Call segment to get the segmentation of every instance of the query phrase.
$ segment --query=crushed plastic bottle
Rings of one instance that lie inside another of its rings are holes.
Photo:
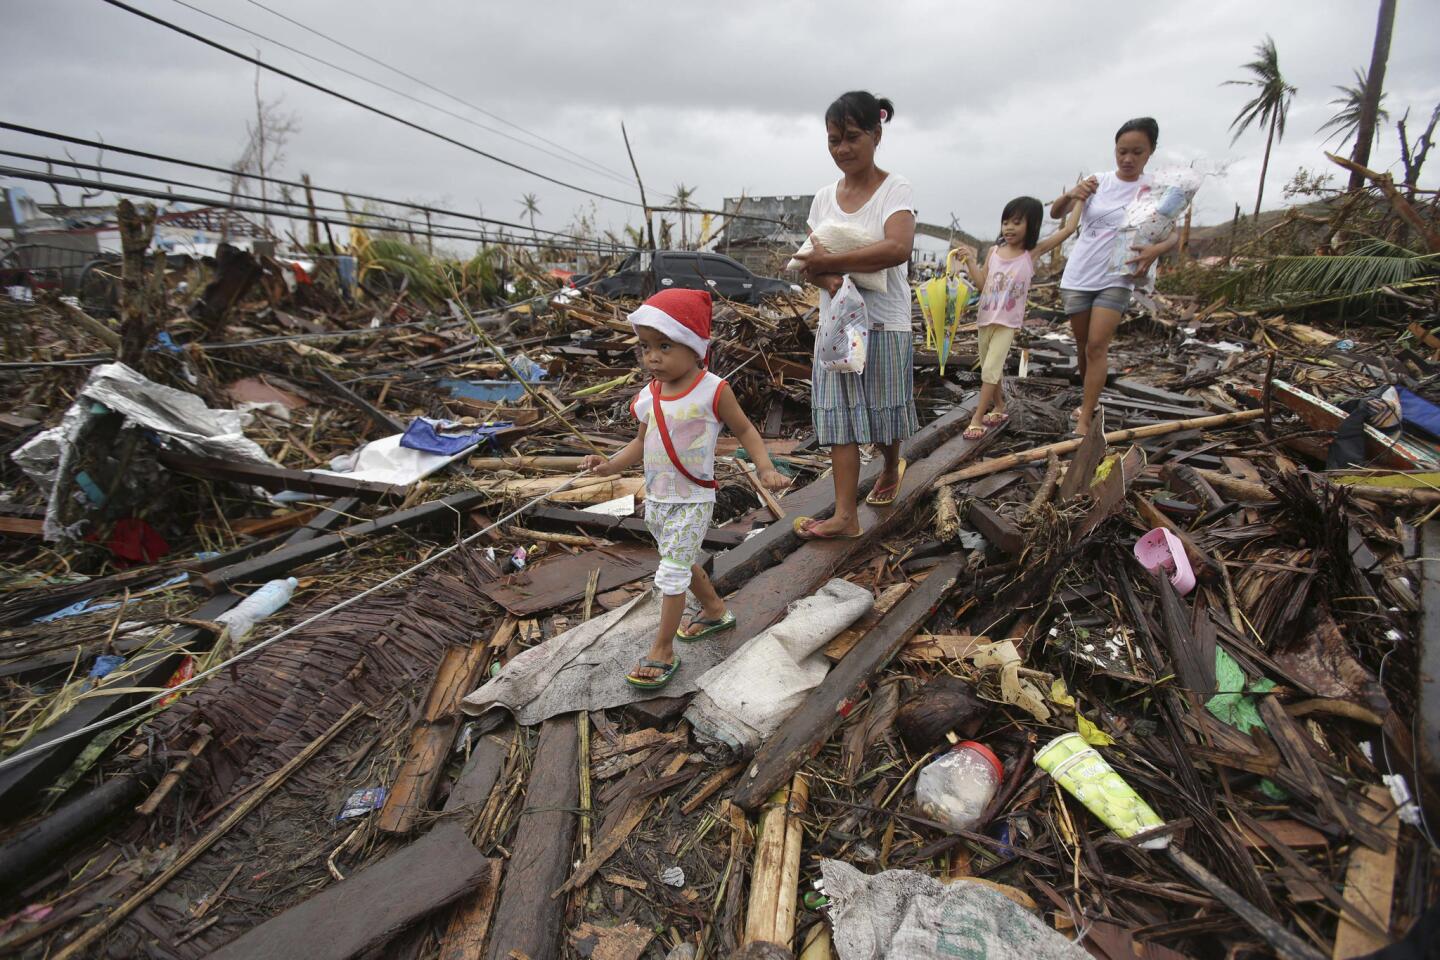
[[[298,579],[292,577],[269,581],[235,607],[215,617],[217,622],[228,624],[231,640],[241,641],[250,634],[258,622],[274,614],[288,603],[298,585]]]
[[[954,830],[967,830],[977,823],[996,792],[1003,778],[1003,764],[989,748],[975,741],[961,741],[945,754],[922,769],[917,778],[915,788],[916,801],[926,816]]]

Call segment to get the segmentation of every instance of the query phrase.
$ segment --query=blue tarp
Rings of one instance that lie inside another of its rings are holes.
[[[1433,439],[1440,440],[1440,408],[1404,387],[1396,386],[1396,390],[1400,400],[1403,427],[1414,429]]]
[[[457,428],[453,421],[418,418],[408,426],[399,443],[401,447],[447,456],[455,455],[512,426],[511,422],[490,422],[474,428]]]

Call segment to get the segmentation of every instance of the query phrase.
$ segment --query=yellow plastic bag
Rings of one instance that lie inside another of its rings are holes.
[[[940,371],[943,375],[953,339],[973,292],[971,287],[954,271],[955,250],[947,256],[945,274],[917,285],[915,292],[921,311],[926,333],[926,347],[937,352]]]

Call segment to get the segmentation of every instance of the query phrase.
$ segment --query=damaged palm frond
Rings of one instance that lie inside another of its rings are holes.
[[[1440,282],[1440,254],[1424,254],[1378,239],[1370,239],[1356,246],[1351,252],[1333,255],[1284,256],[1271,258],[1227,278],[1214,293],[1236,302],[1259,303],[1268,301],[1293,305],[1339,300],[1372,299],[1388,291],[1432,287]]]

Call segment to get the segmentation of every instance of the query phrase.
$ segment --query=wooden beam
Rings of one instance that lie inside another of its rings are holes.
[[[736,791],[733,801],[747,810],[755,810],[828,740],[844,719],[838,709],[842,703],[858,694],[861,687],[891,660],[933,612],[958,580],[961,564],[952,559],[933,569],[924,582],[896,605],[827,675],[769,740],[760,747]]]
[[[1365,790],[1370,803],[1360,805],[1361,815],[1383,833],[1387,841],[1387,849],[1378,852],[1358,844],[1353,844],[1345,878],[1344,897],[1347,907],[1339,918],[1332,960],[1345,960],[1370,954],[1395,942],[1388,935],[1383,937],[1355,922],[1351,915],[1352,911],[1373,921],[1373,927],[1388,933],[1391,921],[1398,839],[1399,822],[1388,788],[1372,784]]]
[[[724,594],[738,589],[758,572],[778,562],[791,552],[800,542],[789,523],[777,522],[735,547],[716,556],[712,580],[718,591]],[[954,410],[923,428],[902,445],[902,454],[911,464],[908,472],[912,475],[919,462],[964,429],[973,408],[973,403]],[[803,515],[822,518],[833,514],[834,498],[833,479],[824,477],[800,489],[789,492],[785,498],[786,510],[793,516]],[[861,468],[858,495],[862,502],[881,472],[883,465],[878,458]],[[908,474],[901,491],[913,482]]]
[[[351,404],[366,414],[378,426],[392,434],[405,432],[406,425],[357,394],[336,380],[323,370],[317,371],[322,380],[335,392]]]
[[[1024,549],[1025,537],[1019,527],[982,502],[977,500],[971,502],[968,513],[968,521],[986,540],[1006,554],[1012,556],[1019,556]]]
[[[213,960],[348,960],[385,945],[399,932],[434,911],[493,880],[498,863],[481,855],[459,824],[440,824],[421,838],[252,929],[210,955]]]
[[[442,774],[460,721],[459,706],[464,696],[474,688],[480,671],[489,657],[488,641],[481,640],[468,647],[450,646],[445,648],[419,722],[412,731],[408,749],[377,819],[377,829],[389,833],[408,833],[415,825],[417,819],[427,808]]]
[[[1339,408],[1282,380],[1273,379],[1271,394],[1274,401],[1297,414],[1305,424],[1315,430],[1336,431],[1348,415]],[[1435,459],[1423,449],[1399,437],[1392,438],[1367,423],[1364,428],[1366,454],[1371,460],[1384,466],[1405,470],[1416,469],[1432,469],[1436,464]],[[1246,392],[1258,400],[1264,395],[1260,388],[1249,388]]]
[[[1440,792],[1440,521],[1432,520],[1424,524],[1421,533],[1422,548],[1417,562],[1421,583],[1421,606],[1419,630],[1421,645],[1421,661],[1418,673],[1418,750],[1422,775],[1429,781],[1429,789],[1421,792],[1433,795]]]
[[[542,723],[522,813],[493,920],[487,956],[492,960],[507,960],[515,950],[532,960],[558,960],[566,911],[565,899],[551,899],[549,894],[567,878],[577,825],[576,811],[579,799],[578,738],[574,714],[561,714]]]
[[[220,480],[261,487],[272,492],[291,491],[307,493],[322,497],[356,497],[367,502],[376,502],[387,499],[402,500],[408,491],[407,487],[351,479],[344,477],[268,465],[195,456],[163,449],[159,454],[159,461],[169,469],[203,479]]]
[[[318,537],[306,542],[287,546],[268,554],[207,573],[197,579],[199,585],[213,592],[224,589],[233,584],[267,581],[290,570],[354,546],[355,540],[411,527],[430,521],[453,517],[460,517],[486,500],[486,495],[479,492],[465,492],[388,514],[377,519],[348,527],[336,533]]]

